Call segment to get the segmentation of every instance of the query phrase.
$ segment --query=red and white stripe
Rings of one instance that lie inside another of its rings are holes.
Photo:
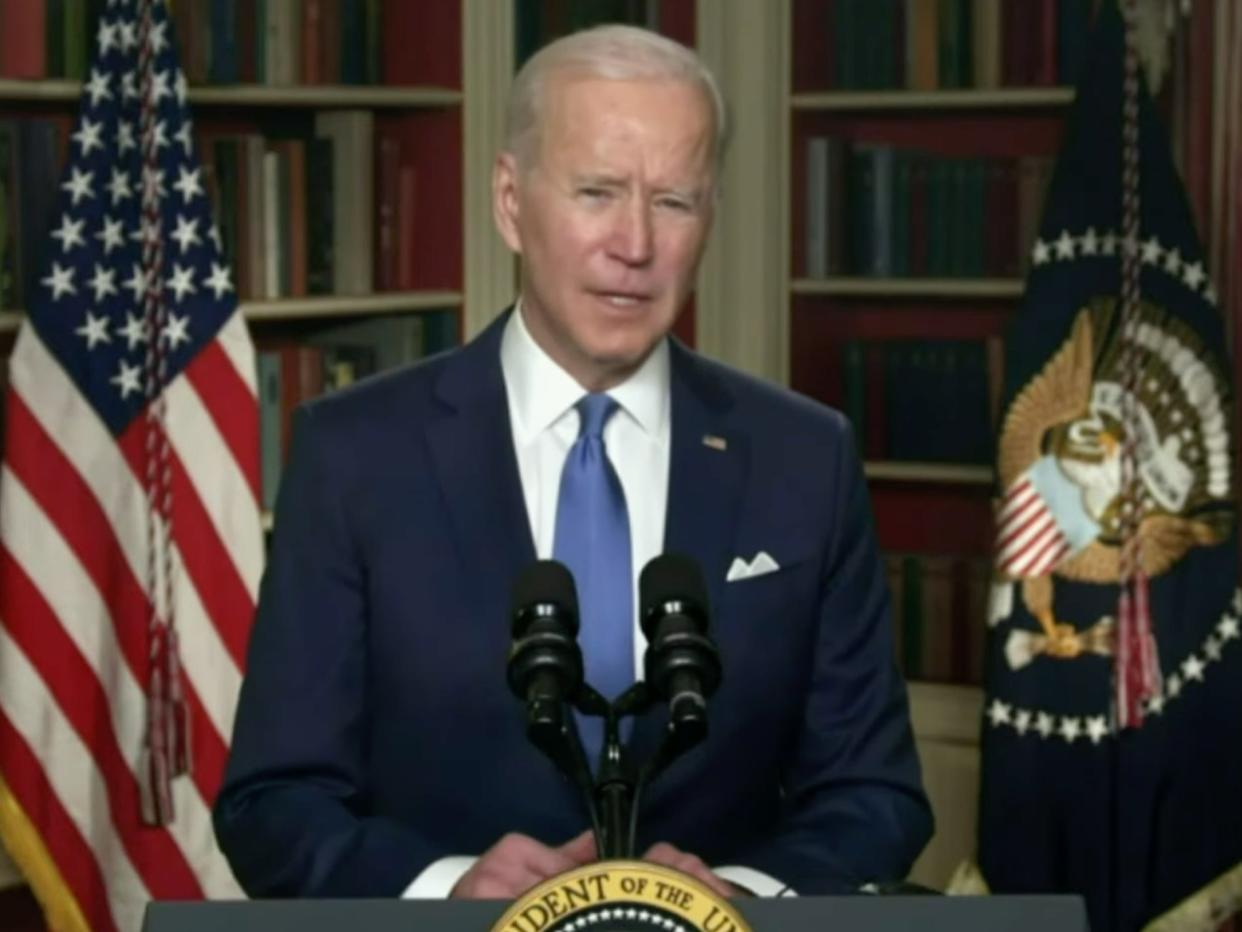
[[[5,457],[0,473],[0,774],[40,836],[92,929],[138,929],[147,900],[240,897],[240,890],[215,843],[209,812],[222,778],[262,565],[258,480],[257,415],[252,348],[237,312],[216,337],[167,388],[166,405],[174,493],[172,583],[193,742],[193,775],[173,781],[175,820],[164,827],[143,826],[139,810],[138,770],[146,725],[148,589],[148,505],[142,482],[142,416],[117,441],[28,324],[22,329],[10,366]]]
[[[1049,571],[1072,550],[1071,545],[1056,524],[1055,517],[1029,479],[1024,478],[1013,485],[1007,493],[997,520],[997,541],[995,549],[998,570],[1010,578],[1022,578],[1041,575]]]

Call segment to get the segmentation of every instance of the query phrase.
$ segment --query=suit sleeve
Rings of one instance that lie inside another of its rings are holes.
[[[292,451],[279,495],[276,522],[249,647],[227,771],[213,814],[218,840],[243,888],[252,896],[398,896],[429,863],[446,854],[402,824],[370,816],[365,774],[368,610],[365,566],[342,503],[350,479],[341,463],[349,457],[348,443],[324,430],[313,408],[301,408],[295,417]]]
[[[822,570],[812,669],[800,734],[782,779],[784,810],[778,829],[740,859],[740,863],[777,877],[801,894],[852,892],[864,883],[902,880],[932,833],[932,815],[922,788],[920,768],[911,730],[904,683],[895,665],[889,595],[874,534],[865,482],[848,426],[843,424],[837,435],[836,467],[828,472],[836,486],[829,493],[833,522]]]

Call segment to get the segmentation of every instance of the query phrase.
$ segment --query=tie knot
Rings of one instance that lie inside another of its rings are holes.
[[[584,396],[576,405],[580,415],[580,436],[595,438],[602,438],[602,432],[606,423],[618,408],[618,404],[611,396],[601,393],[593,393]]]

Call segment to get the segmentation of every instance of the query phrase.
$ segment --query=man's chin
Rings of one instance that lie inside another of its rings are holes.
[[[610,388],[624,381],[642,366],[659,341],[658,337],[655,341],[640,346],[612,347],[593,353],[590,359],[592,368],[600,380],[607,383],[604,388]]]

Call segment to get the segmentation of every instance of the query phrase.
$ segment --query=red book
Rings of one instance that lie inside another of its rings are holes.
[[[320,77],[323,83],[332,84],[341,84],[341,32],[342,24],[341,5],[345,2],[358,2],[358,0],[320,0],[321,8],[319,46],[320,62]]]
[[[1003,3],[1001,10],[1002,26],[1002,74],[1003,84],[1007,86],[1025,86],[1031,82],[1030,56],[1029,51],[1033,41],[1030,12],[1033,8],[1033,2]]]
[[[864,346],[864,379],[866,404],[865,435],[862,442],[866,460],[882,460],[886,458],[887,448],[888,422],[885,389],[886,380],[885,365],[885,343],[881,341],[867,341]]]
[[[295,297],[307,295],[308,241],[306,190],[306,169],[305,144],[300,140],[289,140],[281,144],[288,166],[288,193],[289,213],[285,219],[288,226],[289,266],[289,295]]]
[[[46,8],[43,0],[0,0],[0,77],[32,79],[46,78],[45,28],[46,24]]]
[[[417,250],[417,245],[415,241],[415,171],[412,164],[402,164],[399,173],[398,185],[397,248],[397,282],[399,290],[412,290],[416,289],[414,260]]]
[[[258,12],[248,13],[243,9],[235,18],[235,36],[238,60],[238,80],[243,83],[255,83],[257,79],[257,42]],[[175,7],[183,4],[174,4]]]
[[[910,185],[910,240],[909,273],[910,277],[922,277],[927,275],[928,267],[928,238],[931,233],[928,221],[928,190],[929,168],[926,157],[917,157],[911,166]]]
[[[1033,64],[1032,83],[1042,86],[1052,86],[1057,83],[1058,65],[1057,48],[1058,40],[1057,17],[1057,0],[1039,0],[1037,38]]]
[[[317,397],[323,393],[323,352],[319,347],[290,344],[278,346],[281,357],[281,385],[282,461],[287,463],[292,439],[292,417],[294,409],[303,402]]]
[[[989,161],[985,202],[986,243],[985,274],[991,277],[1015,277],[1018,273],[1017,245],[1018,240],[1017,223],[1017,169],[1012,159],[993,159]]]
[[[323,37],[321,0],[304,0],[302,11],[302,42],[301,79],[304,84],[319,84],[324,82],[322,67],[323,58],[321,48]]]
[[[375,279],[377,291],[392,291],[397,289],[398,241],[397,219],[399,195],[400,145],[398,140],[382,132],[378,138],[375,194],[376,208],[376,258]]]
[[[383,83],[394,85],[427,85],[450,88],[461,88],[461,19],[460,4],[441,2],[415,2],[411,0],[381,0],[381,51]]]

